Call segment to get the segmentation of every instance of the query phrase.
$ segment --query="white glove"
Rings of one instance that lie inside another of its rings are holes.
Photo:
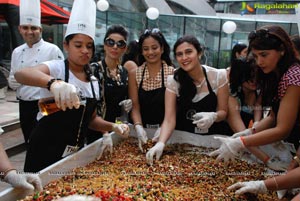
[[[113,124],[112,129],[115,133],[125,138],[127,138],[129,135],[130,130],[128,125],[126,124],[115,124],[117,123]]]
[[[42,186],[41,181],[38,175],[34,174],[18,174],[15,170],[9,171],[3,180],[10,184],[14,187],[16,188],[20,188],[33,191],[35,190],[38,191],[42,191]]]
[[[217,113],[215,112],[201,112],[194,114],[192,118],[194,119],[193,124],[197,124],[197,127],[201,129],[209,129],[213,123],[214,123],[217,118]]]
[[[256,128],[258,123],[259,123],[259,121],[255,121],[252,126],[252,128]]]
[[[280,198],[280,200],[284,197],[287,192],[287,190],[285,189],[283,190],[278,190],[277,192],[277,196],[279,200]]]
[[[15,77],[12,75],[10,75],[8,79],[8,83],[9,87],[13,90],[18,90],[16,89],[22,85],[20,83],[16,81]]]
[[[241,139],[240,138],[220,137],[214,137],[214,139],[217,139],[221,141],[221,145],[220,148],[210,153],[209,152],[209,156],[218,156],[216,160],[217,160],[217,162],[223,159],[224,159],[224,162],[228,162],[230,160],[234,160],[235,156],[238,155],[238,152],[243,149],[245,148],[245,147]]]
[[[119,106],[122,106],[124,108],[125,112],[129,113],[131,111],[132,107],[132,100],[131,99],[127,99],[125,100],[124,100],[120,102],[119,101]]]
[[[112,154],[113,150],[113,142],[110,134],[106,133],[104,135],[103,133],[102,141],[100,145],[99,152],[99,156],[98,154],[97,160],[101,159],[101,158],[103,154],[104,153],[109,152],[109,154]]]
[[[251,132],[252,129],[246,129],[242,131],[236,133],[231,136],[233,138],[235,138],[243,136],[247,136],[252,134],[252,130]]]
[[[250,193],[256,194],[263,193],[261,194],[269,192],[268,191],[266,186],[264,182],[265,181],[250,181],[248,182],[238,182],[228,187],[228,190],[236,190],[235,193],[236,194],[241,195],[239,194]]]
[[[146,158],[147,162],[149,165],[153,165],[153,158],[155,154],[157,162],[160,158],[163,152],[165,145],[163,142],[157,142],[155,146],[150,149],[146,154]]]
[[[0,136],[3,132],[4,134],[4,131],[0,125]]]
[[[77,110],[80,106],[80,102],[79,97],[78,97],[76,88],[74,85],[67,83],[63,81],[58,80],[58,81],[53,82],[50,87],[50,90],[53,94],[55,99],[56,105],[64,111],[65,111],[67,107],[71,110],[74,106]]]
[[[137,134],[138,140],[138,144],[139,148],[142,152],[143,154],[144,152],[142,145],[145,144],[146,144],[148,139],[147,134],[142,125],[137,124],[136,126],[135,124],[135,130]]]
[[[156,131],[153,138],[152,139],[153,142],[158,142],[160,134],[161,128],[160,126]]]
[[[267,166],[268,167],[273,170],[278,171],[286,171],[289,165],[290,164],[286,162],[281,160],[277,157],[273,157],[269,159],[266,164]]]
[[[101,199],[93,196],[79,195],[71,195],[69,196],[64,197],[56,199],[54,200],[56,201],[101,201]]]

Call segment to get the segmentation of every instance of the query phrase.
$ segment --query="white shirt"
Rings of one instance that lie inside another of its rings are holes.
[[[34,66],[46,61],[57,59],[64,59],[64,56],[61,50],[55,45],[51,43],[44,41],[42,38],[38,43],[34,44],[31,49],[26,43],[14,49],[11,60],[11,66],[9,80],[8,78],[9,85],[12,89],[17,90],[16,94],[18,99],[29,101],[36,100],[40,99],[39,87],[35,87],[24,85],[17,83],[14,77],[15,72],[20,69],[27,67]]]
[[[224,69],[218,69],[211,67],[203,65],[202,65],[206,70],[208,80],[211,86],[214,93],[217,94],[219,88],[223,87],[224,85],[228,83],[227,74],[226,70]],[[200,85],[196,86],[197,88],[197,92],[195,96],[192,101],[194,103],[199,101],[210,93],[209,92],[207,85],[206,79],[204,79],[202,83]],[[179,90],[180,84],[174,79],[174,75],[169,75],[167,79],[166,90],[168,90],[173,93],[175,93],[179,98]]]

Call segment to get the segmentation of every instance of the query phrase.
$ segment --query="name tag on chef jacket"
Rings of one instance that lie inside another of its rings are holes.
[[[75,146],[67,145],[63,154],[62,157],[65,157],[74,153],[78,151],[79,147],[77,146]]]
[[[197,127],[196,126],[194,132],[197,133],[208,133],[208,129],[201,129]]]

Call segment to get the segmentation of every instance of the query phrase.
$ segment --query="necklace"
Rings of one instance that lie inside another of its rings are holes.
[[[116,82],[119,87],[121,84],[121,80],[120,69],[118,65],[117,68],[113,70],[112,70],[108,67],[106,67],[107,72],[107,76],[111,78],[112,80]]]
[[[197,88],[201,88],[204,83],[205,79],[205,78],[200,81],[202,82],[194,81],[194,85],[195,84]]]

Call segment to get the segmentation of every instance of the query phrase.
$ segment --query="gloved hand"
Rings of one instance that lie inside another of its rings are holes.
[[[245,148],[245,147],[241,139],[240,138],[242,137],[237,138],[223,137],[214,137],[214,139],[217,139],[221,141],[221,145],[220,148],[210,153],[209,152],[209,156],[218,156],[216,160],[219,161],[223,159],[224,159],[224,162],[228,162],[230,160],[234,160],[235,156],[238,155],[238,152],[243,149]]]
[[[201,112],[194,114],[192,118],[194,119],[193,124],[197,124],[197,127],[201,129],[209,129],[213,123],[214,123],[217,118],[217,113],[215,112]]]
[[[99,152],[99,156],[98,154],[97,160],[101,159],[101,158],[103,154],[104,153],[109,152],[109,154],[112,154],[113,150],[113,142],[110,134],[106,133],[104,135],[103,133],[102,141],[100,145]]]
[[[119,106],[123,107],[125,111],[125,112],[129,113],[131,111],[132,107],[132,100],[131,99],[127,99],[125,100],[124,100],[120,102],[119,101]]]
[[[228,187],[228,190],[236,190],[235,193],[236,194],[241,195],[239,194],[250,193],[257,194],[262,193],[260,194],[266,193],[268,192],[267,188],[264,182],[265,181],[251,181],[247,182],[238,182]]]
[[[135,130],[137,134],[138,140],[138,144],[139,148],[142,152],[143,154],[144,152],[142,145],[145,144],[146,144],[148,139],[147,134],[142,125],[137,124],[136,126],[135,124]]]
[[[283,190],[279,190],[277,191],[277,195],[278,199],[282,199],[285,195],[287,192],[287,190],[285,189]]]
[[[10,75],[8,79],[8,83],[9,87],[13,90],[18,90],[16,89],[22,85],[20,83],[16,81],[15,77],[12,75]]]
[[[34,174],[19,174],[15,171],[17,170],[10,170],[4,178],[4,182],[5,181],[10,184],[14,187],[16,188],[20,188],[34,191],[34,190],[38,191],[42,191],[42,186],[41,181],[38,175]]]
[[[79,97],[78,97],[76,88],[74,85],[67,83],[63,81],[58,80],[54,82],[53,82],[50,87],[50,90],[53,94],[55,99],[56,105],[64,111],[65,111],[67,107],[71,110],[74,106],[77,110],[80,106],[80,102]]]
[[[247,136],[252,134],[252,129],[246,129],[242,131],[236,133],[231,136],[233,138],[235,138],[243,136]]]
[[[275,157],[271,157],[267,162],[266,164],[267,166],[268,167],[273,170],[278,171],[286,171],[289,165],[290,164],[286,162],[279,159],[280,158]]]
[[[130,130],[128,125],[126,124],[118,124],[114,123],[112,127],[112,130],[117,134],[125,138],[127,138],[129,135]]]
[[[146,158],[147,162],[149,165],[153,165],[153,158],[155,154],[157,162],[160,158],[163,152],[165,145],[163,142],[157,142],[155,146],[150,149],[146,154]]]
[[[161,128],[160,126],[155,132],[154,137],[152,139],[153,142],[158,142],[160,134]]]

